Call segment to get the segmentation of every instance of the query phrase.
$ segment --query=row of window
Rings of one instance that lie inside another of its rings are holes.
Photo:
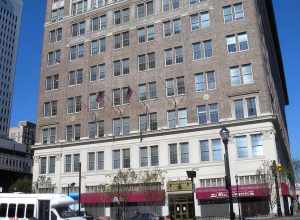
[[[240,119],[257,116],[257,104],[256,97],[248,97],[243,99],[237,99],[233,101],[233,113],[236,119]],[[220,118],[219,113],[219,106],[216,102],[211,104],[201,105],[197,106],[197,116],[199,124],[218,123]],[[188,126],[188,110],[185,108],[180,108],[167,111],[167,127],[170,128],[183,127]],[[147,112],[140,114],[138,123],[140,132],[158,130],[158,118],[156,112]],[[113,136],[127,135],[130,134],[130,117],[125,116],[118,118],[114,118],[112,121],[112,132]],[[96,120],[98,121],[93,121],[88,124],[88,132],[89,138],[103,137],[105,134],[104,120]],[[65,129],[65,137],[67,142],[76,141],[80,140],[81,136],[81,124],[76,124],[74,125],[67,125]],[[56,127],[46,127],[42,129],[42,144],[52,144],[56,142],[56,136],[57,134]],[[68,106],[73,111],[78,111],[82,107],[77,107],[76,97],[70,101],[70,107]]]
[[[249,49],[248,37],[247,33],[241,33],[236,36],[231,36],[226,37],[227,47],[228,53],[234,53],[240,51],[245,51]],[[192,43],[193,60],[197,60],[209,58],[213,56],[213,51],[212,40],[207,40],[205,41]],[[166,66],[174,64],[179,64],[184,62],[184,54],[182,45],[177,47],[164,49],[164,65]],[[143,71],[147,69],[147,67],[151,69],[155,68],[155,52],[150,53],[137,56],[138,60],[138,70]],[[91,55],[94,55],[102,53],[106,51],[106,37],[91,41],[90,50]],[[74,45],[69,48],[69,58],[71,61],[84,56],[85,54],[85,47],[83,42],[78,44]],[[129,46],[129,32],[122,32],[124,33],[114,35],[114,48],[116,49]],[[61,50],[60,49],[53,51],[49,52],[47,58],[47,64],[52,65],[57,64],[61,62]],[[142,41],[147,40],[145,36],[140,35],[138,39]],[[129,70],[129,58],[126,58],[128,65]],[[149,35],[147,39],[149,40]],[[148,66],[146,65],[148,62]]]
[[[226,23],[230,22],[234,20],[239,20],[244,18],[244,9],[242,3],[236,3],[236,4],[223,7],[223,12],[224,22]],[[154,15],[155,7],[155,3],[151,0],[147,1],[136,5],[136,12],[135,17],[138,18],[145,18],[143,17]],[[130,18],[130,8],[123,8],[113,12],[113,21],[115,25],[125,24],[125,23],[129,22]],[[179,9],[183,3],[181,0],[161,0],[161,9],[163,13],[168,12]],[[82,14],[88,11],[88,0],[80,0],[73,3],[71,7],[71,13],[73,16]],[[64,15],[64,7],[52,10],[50,16],[50,20],[53,22],[58,21],[63,19]],[[90,10],[97,8],[107,5],[108,1],[104,0],[92,0]],[[189,0],[190,7],[194,7],[194,5],[206,0]]]
[[[236,136],[234,138],[238,159],[246,158],[245,154],[246,150],[253,153],[248,156],[253,158],[263,156],[263,151],[262,134],[258,133],[256,134]],[[200,151],[199,160],[200,162],[215,161],[223,161],[223,145],[221,139],[217,138],[218,139],[209,139],[199,140],[199,153]],[[168,160],[170,165],[183,164],[190,164],[191,148],[188,142],[182,142],[180,143],[174,143],[168,144]],[[153,146],[144,146],[139,148],[139,167],[144,167],[159,166],[159,161],[167,158],[160,158],[159,153],[159,146],[155,145]],[[112,169],[128,168],[132,168],[131,157],[131,149],[129,148],[112,150]],[[105,165],[104,159],[105,157],[105,151],[87,152],[87,171],[105,170]],[[64,156],[64,173],[75,172],[79,172],[80,154],[68,154]],[[44,174],[48,173],[51,174],[55,173],[55,156],[40,157],[40,174]],[[241,144],[241,139],[245,139],[245,143]],[[208,186],[207,182],[205,186]]]

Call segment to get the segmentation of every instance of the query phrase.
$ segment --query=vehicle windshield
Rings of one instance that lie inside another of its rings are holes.
[[[68,206],[57,206],[59,207],[55,207],[55,208],[57,212],[61,218],[66,218],[75,217],[77,216],[77,212],[72,209]]]

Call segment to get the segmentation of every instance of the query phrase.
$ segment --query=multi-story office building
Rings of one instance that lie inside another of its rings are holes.
[[[144,212],[153,212],[159,215],[171,215],[176,219],[189,219],[194,213],[198,216],[224,215],[228,212],[227,193],[224,183],[224,148],[218,131],[225,125],[230,131],[229,151],[234,197],[238,195],[243,216],[266,214],[277,210],[267,202],[270,197],[264,174],[259,172],[269,161],[275,160],[286,169],[291,169],[290,151],[284,108],[289,103],[273,10],[272,1],[234,0],[149,0],[145,1],[65,0],[48,0],[47,4],[43,53],[42,58],[38,120],[33,173],[35,182],[41,176],[49,177],[51,183],[40,190],[51,192],[66,192],[72,182],[78,191],[78,172],[81,166],[82,173],[81,198],[86,208],[97,215],[116,216],[119,212],[113,204],[121,198],[127,205],[127,211],[140,209]],[[117,194],[111,193],[112,175],[130,168],[139,176],[126,190],[119,185]],[[140,177],[150,170],[158,170],[163,177],[140,187]],[[285,189],[281,191],[282,207],[286,206],[293,187],[288,188],[292,182],[287,181],[282,183]],[[197,175],[194,181],[196,190],[193,199],[191,183],[186,174],[186,170],[195,170]],[[238,214],[238,205],[235,201],[234,208]]]
[[[21,17],[22,7],[22,0],[0,0],[0,61],[0,137],[8,137],[10,122],[11,107],[12,101],[13,84],[15,76],[16,57],[17,53],[19,33]]]
[[[18,125],[18,127],[13,127],[9,129],[9,138],[17,142],[25,145],[30,146],[34,145],[35,141],[36,124],[33,123],[28,121],[20,121]]]

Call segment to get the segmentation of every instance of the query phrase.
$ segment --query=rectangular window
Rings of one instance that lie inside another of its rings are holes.
[[[177,144],[169,144],[169,156],[170,164],[177,164],[178,162],[177,146]]]
[[[104,168],[104,151],[101,151],[97,152],[97,170],[103,170]]]
[[[123,158],[123,167],[121,168],[130,168],[130,149],[124,149],[122,150]]]
[[[208,119],[207,118],[207,109],[206,105],[201,105],[197,107],[198,119],[199,124],[207,124]]]
[[[177,95],[183,95],[185,94],[185,90],[184,77],[178,77],[177,79],[176,77],[177,87]]]
[[[238,4],[231,5],[223,7],[224,22],[226,23],[242,19],[245,17],[244,12],[243,5],[242,3],[238,3]]]
[[[152,99],[157,98],[156,82],[150,82],[149,85],[149,99]]]
[[[120,150],[113,150],[113,156],[112,154],[113,158],[113,169],[118,169],[122,168],[120,166]]]
[[[146,147],[141,147],[140,150],[140,167],[147,167],[148,165],[148,148]]]
[[[235,35],[231,35],[231,36],[226,37],[227,47],[227,49],[229,53],[233,53],[237,52],[237,48],[236,37]]]
[[[244,51],[249,49],[248,38],[247,33],[240,33],[239,35],[238,33],[237,39],[238,37],[239,47],[240,51]]]
[[[99,121],[98,124],[98,137],[103,137],[104,135],[104,121],[102,120],[103,121]]]
[[[47,163],[47,158],[45,157],[41,157],[40,160],[40,174],[46,174],[46,173],[47,169],[46,171]]]
[[[246,98],[247,108],[248,113],[248,117],[255,117],[257,116],[256,103],[256,98],[254,97],[250,97],[252,98]]]
[[[72,158],[72,155],[65,155],[65,172],[71,172],[72,164],[72,160],[71,162]]]
[[[142,133],[143,132],[147,131],[148,125],[148,115],[144,114],[143,114],[139,116],[139,129]]]
[[[56,157],[54,156],[50,156],[49,159],[49,164],[48,173],[51,174],[55,173],[55,167]]]
[[[147,98],[146,90],[147,92],[146,84],[143,84],[139,85],[139,100],[142,101],[146,100]]]
[[[153,131],[153,130],[157,130],[158,127],[157,122],[157,113],[150,113],[150,120],[149,118],[150,122],[150,130]]]
[[[153,53],[149,53],[147,54],[148,60],[148,68],[150,69],[154,69],[156,65],[155,52],[151,52]]]
[[[240,71],[239,67],[231,67],[230,69],[231,85],[234,86],[241,85],[242,82],[241,77]]]
[[[212,57],[212,52],[213,54],[212,47],[212,41],[210,40],[206,41],[202,42],[204,43],[199,42],[195,43],[192,44],[193,50],[193,58],[194,60],[198,60],[207,58]]]
[[[262,138],[262,134],[253,134],[252,136],[251,134],[251,138],[252,152],[252,156],[255,157],[259,156],[263,156],[263,149]]]
[[[248,156],[248,152],[247,141],[246,136],[237,136],[239,137],[235,137],[235,141],[237,149],[237,154],[238,158],[247,158]]]
[[[146,32],[145,28],[141,28],[137,30],[138,38],[139,43],[143,43],[146,42]]]
[[[212,159],[215,161],[219,161],[223,160],[222,148],[221,141],[220,139],[213,139],[211,143],[212,145]]]
[[[91,30],[92,32],[96,32],[104,30],[107,28],[107,19],[106,15],[102,15],[102,16],[92,18],[91,21]]]
[[[179,110],[178,111],[178,126],[181,127],[187,126],[188,121],[187,118],[187,110],[185,109],[181,109]]]
[[[174,83],[174,79],[167,79],[166,82],[166,94],[167,98],[169,96],[174,96],[175,94]]]
[[[80,154],[73,154],[73,172],[79,172],[80,168]]]
[[[114,106],[119,105],[121,105],[121,89],[114,89],[113,92],[113,104]]]
[[[89,122],[88,124],[88,128],[89,138],[95,138],[97,135],[97,126],[96,122]]]
[[[173,52],[171,47],[170,49],[166,49],[164,50],[165,58],[165,63],[166,67],[168,65],[172,65],[173,63]]]
[[[180,143],[180,149],[181,159],[181,163],[189,163],[189,144],[187,143]]]
[[[181,46],[179,47],[175,47],[175,62],[176,64],[181,63],[183,63],[183,47]]]
[[[243,79],[243,83],[245,84],[249,84],[253,83],[253,79],[252,66],[251,64],[245,64],[247,65],[242,65],[241,70]]]
[[[235,113],[235,118],[238,119],[243,119],[244,117],[244,113],[243,100],[241,99],[237,100],[234,101]]]
[[[89,152],[88,155],[88,170],[90,171],[95,170],[95,152]]]
[[[150,148],[151,166],[158,166],[159,164],[159,157],[158,146],[151,146]]]
[[[204,12],[202,12],[195,14],[191,15],[190,18],[191,26],[191,30],[193,31],[197,30],[201,28],[206,28],[210,26],[210,16],[208,11]]]
[[[215,123],[219,122],[219,111],[218,104],[214,103],[215,104],[210,104],[208,105],[209,117],[211,123]]]
[[[201,140],[200,143],[200,148],[201,156],[200,154],[201,161],[209,161],[209,144],[208,140]]]
[[[122,122],[120,118],[116,119],[113,119],[113,135],[116,136],[120,136],[122,131]]]
[[[167,112],[168,124],[168,128],[176,128],[176,112],[175,110],[171,110]]]
[[[139,55],[138,58],[138,63],[139,71],[145,71],[146,69],[146,55]]]
[[[147,26],[147,40],[150,41],[154,40],[155,38],[155,26],[154,25],[151,25]]]

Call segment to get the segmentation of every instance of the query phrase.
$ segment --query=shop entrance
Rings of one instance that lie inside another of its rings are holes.
[[[175,220],[192,220],[194,216],[194,207],[193,196],[188,194],[181,194],[179,195],[169,195],[169,208],[170,214],[173,218]]]

